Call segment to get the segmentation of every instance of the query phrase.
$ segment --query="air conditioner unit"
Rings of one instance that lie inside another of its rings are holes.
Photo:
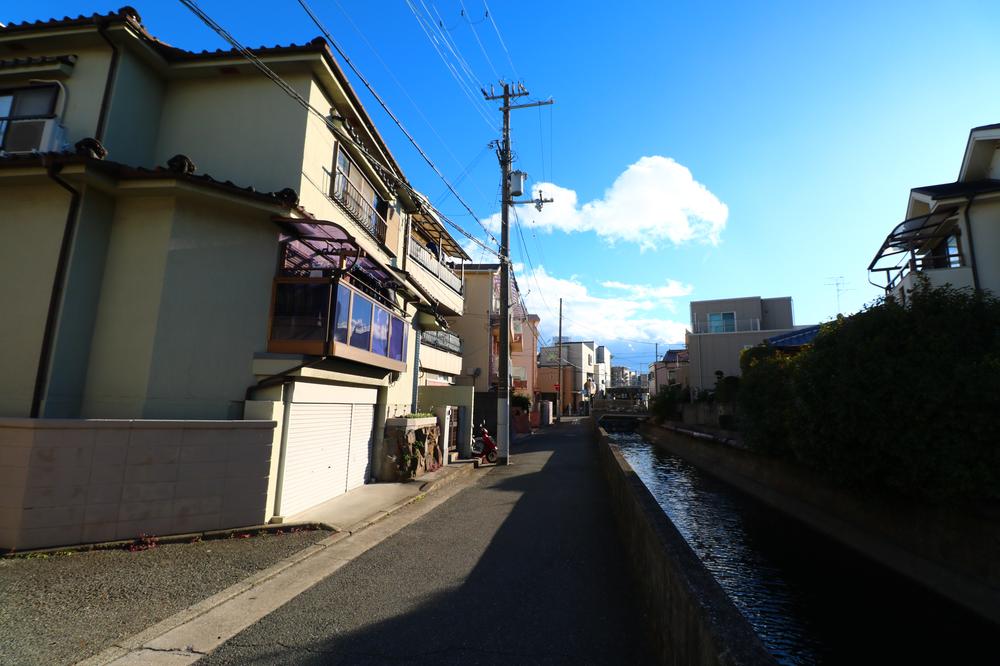
[[[3,148],[4,152],[14,154],[21,153],[44,152],[56,151],[63,148],[64,136],[64,128],[56,118],[40,119],[10,120]]]

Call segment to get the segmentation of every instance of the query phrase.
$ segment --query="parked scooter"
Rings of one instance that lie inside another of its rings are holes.
[[[479,457],[483,462],[496,463],[498,459],[498,451],[497,446],[485,427],[485,421],[476,426],[474,440],[472,446],[472,451],[473,457]]]

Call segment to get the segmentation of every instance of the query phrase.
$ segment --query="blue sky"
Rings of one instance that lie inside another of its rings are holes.
[[[542,318],[542,337],[554,336],[559,297],[565,298],[567,334],[609,344],[617,363],[638,367],[653,360],[653,344],[682,343],[690,300],[744,296],[792,296],[798,325],[828,320],[838,312],[833,276],[844,276],[841,311],[853,312],[880,294],[867,283],[867,265],[886,234],[902,218],[909,188],[955,180],[970,127],[1000,121],[1000,90],[994,73],[1000,60],[1000,2],[729,2],[521,3],[487,0],[507,52],[479,0],[310,0],[314,10],[443,171],[458,184],[458,190],[487,222],[498,210],[498,163],[485,144],[497,136],[500,117],[495,105],[470,100],[425,33],[435,34],[450,66],[461,67],[442,41],[447,38],[478,82],[521,78],[536,99],[555,98],[555,106],[514,112],[512,120],[518,167],[558,201],[540,214],[528,206],[518,210],[527,254],[515,229],[511,248],[527,303]],[[248,1],[200,0],[200,6],[248,46],[307,41],[319,34],[295,0]],[[357,82],[359,92],[413,184],[470,232],[484,235]],[[134,3],[151,33],[185,49],[219,48],[223,43],[176,1]],[[122,3],[18,1],[0,8],[0,22],[115,10]]]

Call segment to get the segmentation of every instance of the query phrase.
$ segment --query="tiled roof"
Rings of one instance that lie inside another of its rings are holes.
[[[992,179],[949,183],[913,188],[910,192],[927,195],[934,199],[943,199],[958,196],[964,196],[1000,191],[1000,180]]]
[[[768,338],[766,341],[770,346],[778,348],[796,348],[812,343],[820,331],[820,325],[813,325]]]
[[[242,187],[228,180],[219,180],[207,174],[193,174],[165,167],[157,167],[152,169],[130,166],[125,164],[70,152],[52,152],[48,153],[6,154],[0,156],[0,169],[7,167],[29,167],[33,166],[46,167],[53,165],[82,164],[123,180],[151,180],[168,178],[182,181],[269,203],[277,204],[296,211],[308,217],[313,217],[299,205],[297,194],[290,188],[277,192],[261,192],[252,187]]]
[[[0,37],[13,33],[89,25],[97,27],[119,24],[127,24],[137,32],[142,40],[169,62],[190,61],[242,57],[236,49],[204,50],[200,52],[188,51],[168,44],[151,35],[142,24],[138,11],[130,6],[123,6],[117,11],[101,14],[84,15],[8,24],[0,29]],[[248,50],[260,56],[302,53],[315,53],[322,54],[338,80],[354,103],[365,122],[371,127],[380,149],[384,151],[399,176],[406,180],[394,157],[372,121],[346,76],[334,57],[323,37],[317,37],[305,44],[262,46]]]
[[[1000,129],[1000,123],[994,123],[996,124],[991,124],[972,128],[971,132],[983,131],[987,130]]]
[[[44,20],[26,21],[19,23],[12,23],[0,28],[0,35],[18,32],[23,32],[47,28],[70,27],[85,25],[105,25],[111,23],[121,23],[127,20],[134,20],[137,24],[139,20],[138,12],[130,6],[125,6],[116,11],[105,14],[80,15],[76,17],[53,18]]]

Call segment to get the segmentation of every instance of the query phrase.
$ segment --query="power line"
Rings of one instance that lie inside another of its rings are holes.
[[[417,198],[418,204],[422,195],[413,188],[392,168],[373,155],[360,141],[356,140],[334,123],[333,119],[314,107],[252,52],[244,46],[202,10],[194,0],[178,0],[252,64],[267,78],[273,82],[308,112],[316,116],[341,140],[356,146],[372,163],[382,169],[386,177],[392,180],[394,184],[409,191]],[[439,217],[467,238],[491,252],[490,248],[445,216],[439,213]],[[487,236],[493,237],[487,232]]]
[[[351,60],[322,23],[305,0],[298,0],[299,3],[328,41],[361,81],[391,119],[403,133],[424,160],[445,184],[455,197],[480,225],[487,236],[496,242],[481,220],[477,217],[472,209],[458,193],[441,171],[419,145],[415,139],[391,110],[386,103]]]
[[[479,36],[474,24],[469,21],[466,15],[467,11],[464,4],[464,0],[460,0],[460,4],[462,8],[463,16],[466,16],[466,22],[468,23],[479,46],[481,51],[494,74],[494,79],[501,79],[501,78],[487,52]]]
[[[479,85],[468,64],[458,50],[457,44],[453,45],[434,22],[425,4],[426,18],[412,0],[406,0],[408,7],[430,43],[459,87],[490,129],[495,130],[491,117],[476,94],[476,89]],[[444,50],[450,51],[457,62],[457,67],[449,62]],[[432,32],[437,33],[438,37],[433,36]]]
[[[458,165],[463,166],[461,161],[424,113],[421,107],[412,97],[405,86],[400,81],[372,43],[346,10],[339,0],[334,0],[339,10],[357,33],[368,48],[375,56],[403,94],[410,102],[416,112],[435,135],[445,149]]]
[[[486,15],[490,20],[496,33],[498,40],[504,51],[514,74],[517,79],[521,78],[514,64],[509,51],[502,37],[498,26],[493,17],[493,14],[490,10],[486,0],[483,0],[484,7],[486,11]]]

